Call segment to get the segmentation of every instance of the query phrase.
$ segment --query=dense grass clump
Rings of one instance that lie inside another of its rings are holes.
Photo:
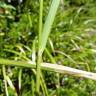
[[[96,96],[96,81],[90,80],[92,79],[96,80],[95,74],[96,70],[96,0],[25,0],[21,3],[15,0],[11,0],[11,3],[5,0],[1,0],[0,3],[0,96]],[[85,71],[80,71],[81,73],[74,73],[74,69],[71,71],[70,67]],[[90,78],[91,79],[86,79],[82,77]],[[67,71],[67,67],[63,66],[69,66]],[[85,72],[88,71],[89,73]],[[66,74],[60,74],[65,73]]]

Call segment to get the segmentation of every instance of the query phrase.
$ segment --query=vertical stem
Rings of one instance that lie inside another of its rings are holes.
[[[41,42],[42,30],[43,22],[42,24],[43,14],[43,0],[40,0],[40,5],[39,18],[39,31],[38,29],[39,35],[38,33],[39,37],[39,50],[40,48],[41,43],[40,45]]]
[[[19,82],[19,93],[21,90],[21,83],[22,73],[22,69],[20,69],[19,72],[18,80]]]
[[[39,49],[38,47],[38,52],[37,65],[36,64],[37,69],[36,82],[36,90],[37,94],[39,94],[40,82],[40,73],[41,75],[40,69],[40,65],[42,57],[42,55],[40,51],[40,45],[41,47],[40,43],[41,45],[41,39],[42,29],[42,25],[44,24],[42,24],[43,10],[43,0],[40,0],[40,5],[39,18],[39,32],[38,30],[39,34],[39,40],[38,45]]]
[[[10,96],[8,94],[7,84],[6,79],[6,75],[5,66],[3,65],[2,67],[4,80],[5,90],[5,92],[6,96]]]
[[[33,76],[31,76],[32,81],[31,82],[31,88],[32,96],[36,95],[34,94],[35,90],[35,84]]]

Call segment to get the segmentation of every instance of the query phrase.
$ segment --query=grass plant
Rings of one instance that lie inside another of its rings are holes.
[[[73,0],[35,0],[29,1],[31,0],[26,0],[21,3],[17,1],[12,0],[12,1],[8,3],[7,0],[1,0],[0,3],[0,67],[0,96],[66,96],[95,96],[96,92],[96,63],[96,45],[95,47],[96,39],[96,11],[95,13],[96,7],[96,0],[81,0],[77,1]]]

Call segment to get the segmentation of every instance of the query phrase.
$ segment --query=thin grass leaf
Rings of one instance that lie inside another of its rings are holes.
[[[47,18],[46,18],[44,26],[42,35],[41,39],[40,48],[41,54],[42,54],[46,46],[47,40],[50,33],[53,22],[55,18],[56,14],[60,1],[61,0],[53,0],[48,14]]]
[[[6,96],[9,96],[7,85],[6,74],[6,70],[4,65],[3,64],[2,69],[3,73],[4,81],[5,92]]]
[[[29,57],[28,59],[23,53],[23,55],[16,51],[7,49],[4,49],[4,51],[8,52],[13,53],[19,56],[25,60],[30,61]]]
[[[45,51],[51,61],[51,62],[55,64],[56,63],[55,58],[54,59],[46,47],[45,50]]]

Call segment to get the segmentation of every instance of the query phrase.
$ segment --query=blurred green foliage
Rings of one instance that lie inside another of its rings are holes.
[[[54,23],[52,27],[52,32],[50,35],[47,45],[47,49],[49,53],[54,59],[58,64],[69,66],[83,70],[89,71],[96,72],[96,0],[61,0],[60,6],[57,13]],[[39,0],[27,0],[24,2],[15,6],[12,5],[7,3],[2,0],[1,2],[0,0],[0,58],[5,58],[17,60],[23,60],[22,55],[31,59],[32,57],[31,55],[33,51],[32,52],[33,43],[34,39],[36,42],[36,46],[35,51],[37,51],[37,45],[38,39],[37,41],[38,27],[39,3]],[[60,85],[58,89],[59,94],[58,96],[96,96],[96,81],[88,80],[87,80],[83,78],[78,78],[66,75],[61,75],[60,73],[60,79],[59,77],[60,83],[59,81]],[[20,96],[31,96],[32,92],[31,91],[31,84],[33,87],[32,79],[35,80],[34,74],[33,74],[31,70],[27,69],[23,69],[22,76],[22,88],[20,91],[18,88],[18,70],[20,70],[20,68],[10,68],[9,67],[5,69],[7,69],[7,74],[11,76],[10,77],[13,83],[16,88],[17,92]],[[56,82],[56,77],[55,73],[49,72],[45,72],[44,70],[44,78],[46,82],[47,88],[48,86],[48,92],[51,94],[48,96],[57,96]],[[44,9],[43,18],[44,22],[48,12],[51,0],[44,0]],[[0,68],[0,96],[4,96],[3,79],[2,73]],[[48,53],[45,51],[43,55],[43,61],[48,62],[52,62],[52,61],[49,57]],[[10,96],[13,96],[12,89],[8,88]],[[14,54],[15,52],[19,53],[21,55]],[[8,50],[13,51],[16,51],[14,52],[9,52]],[[10,73],[8,70],[10,69]],[[7,49],[7,50],[6,52],[5,49]]]

